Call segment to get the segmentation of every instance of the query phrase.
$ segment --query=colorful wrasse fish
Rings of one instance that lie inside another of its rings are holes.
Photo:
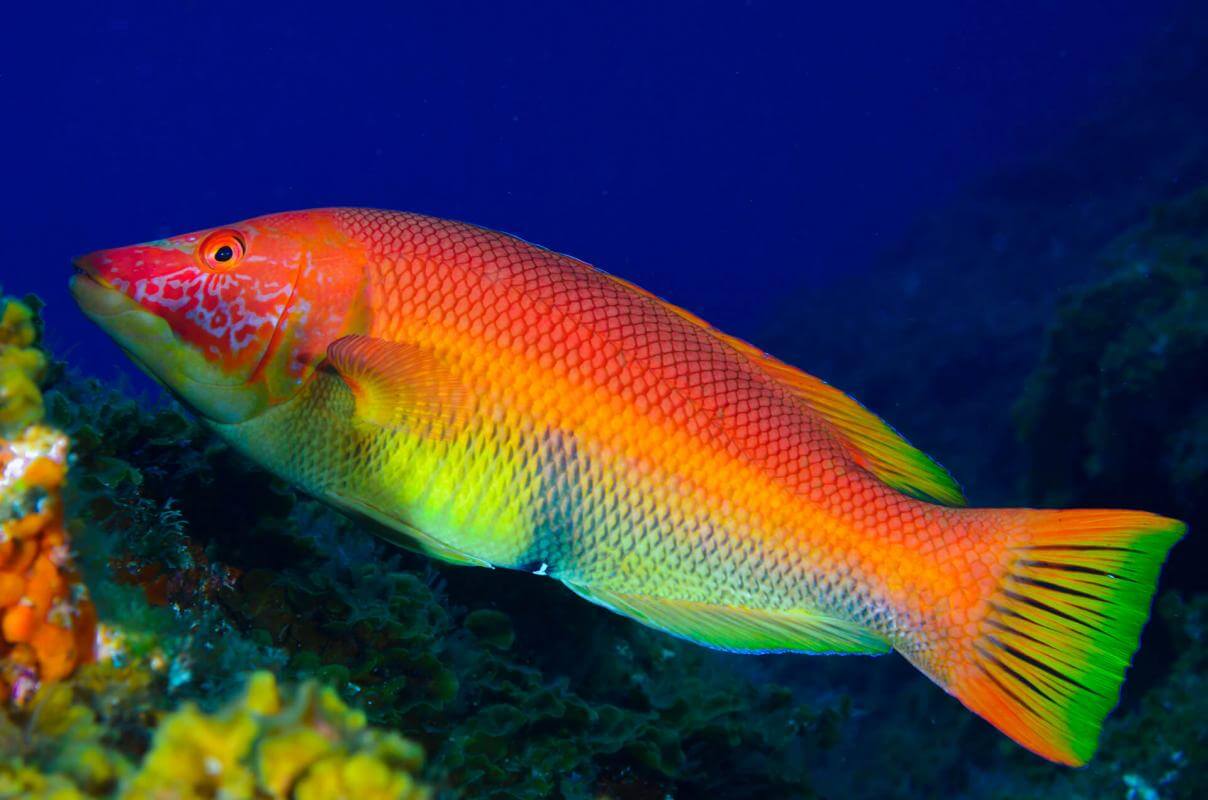
[[[847,395],[615,277],[575,260],[493,231],[412,214],[349,208],[287,213],[82,257],[71,288],[80,306],[140,364],[238,449],[319,499],[384,524],[398,541],[450,562],[524,570],[556,578],[586,599],[693,642],[737,652],[898,653],[1008,736],[1046,758],[1076,766],[1089,759],[1139,640],[1162,561],[1185,527],[1178,521],[1136,511],[970,509],[947,473]]]

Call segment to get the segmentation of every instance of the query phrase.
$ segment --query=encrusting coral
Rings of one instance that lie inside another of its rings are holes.
[[[41,683],[59,681],[92,655],[96,626],[96,614],[72,564],[65,528],[61,493],[66,479],[68,440],[61,432],[39,424],[44,412],[39,384],[46,374],[46,360],[36,346],[37,332],[34,312],[27,304],[7,299],[0,308],[0,548],[0,695],[17,705],[26,701]]]
[[[0,434],[9,435],[40,421],[43,415],[43,403],[39,384],[45,377],[47,366],[44,354],[36,347],[38,332],[36,311],[27,303],[7,298],[0,298]]]
[[[128,708],[147,703],[149,685],[139,686],[139,675],[94,664],[70,681],[43,687],[17,725],[12,719],[0,721],[0,752],[16,756],[0,762],[0,798],[156,800],[187,800],[219,797],[228,800],[427,800],[432,794],[416,777],[424,762],[421,746],[396,734],[369,726],[364,713],[350,708],[330,689],[309,681],[291,690],[281,690],[271,673],[257,672],[248,676],[244,692],[216,712],[206,713],[190,702],[160,718],[148,750],[139,763],[123,751],[132,720],[103,719],[93,690],[133,678],[123,703]]]
[[[120,780],[132,772],[131,761],[116,744],[127,746],[140,742],[142,730],[153,721],[146,702],[151,688],[146,671],[95,661],[85,665],[64,681],[44,685],[23,707],[0,716],[0,780],[0,798],[111,797]]]
[[[426,800],[431,792],[414,778],[424,762],[422,748],[401,736],[369,727],[363,712],[352,710],[331,690],[310,682],[299,687],[292,697],[281,693],[271,672],[253,673],[243,697],[214,714],[205,714],[190,702],[163,720],[142,766],[120,792],[121,800],[156,800],[160,798],[224,797],[233,800],[264,798],[386,800]]]

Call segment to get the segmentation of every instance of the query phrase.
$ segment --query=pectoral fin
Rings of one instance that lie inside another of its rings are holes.
[[[355,397],[357,419],[389,430],[406,427],[440,436],[454,422],[465,405],[466,390],[441,359],[430,350],[414,344],[393,342],[369,336],[351,335],[336,340],[327,349],[327,362],[343,379]]]

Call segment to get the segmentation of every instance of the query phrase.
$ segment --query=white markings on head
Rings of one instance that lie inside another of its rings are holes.
[[[136,280],[132,286],[114,280],[115,287],[128,294],[138,302],[174,312],[183,312],[184,318],[197,325],[213,338],[223,340],[233,353],[238,353],[254,340],[256,332],[266,326],[274,329],[284,313],[293,288],[292,283],[272,280],[256,280],[248,276],[235,274],[206,274],[190,266],[170,272]]]

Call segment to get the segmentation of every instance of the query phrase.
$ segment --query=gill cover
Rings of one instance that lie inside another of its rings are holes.
[[[96,252],[75,260],[80,274],[72,280],[72,292],[85,313],[102,327],[144,369],[205,418],[225,425],[244,421],[293,396],[332,341],[347,333],[359,333],[364,321],[365,251],[340,230],[329,213],[321,210],[278,214],[138,245]]]

